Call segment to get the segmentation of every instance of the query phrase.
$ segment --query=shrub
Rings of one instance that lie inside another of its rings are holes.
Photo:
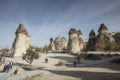
[[[116,54],[113,54],[113,56],[120,56],[117,52]]]
[[[96,60],[101,60],[101,56],[100,55],[92,54],[87,54],[85,57],[85,59]]]
[[[110,54],[105,54],[106,57],[112,57],[114,55]]]
[[[100,54],[101,57],[105,57],[105,54]]]
[[[22,59],[29,63],[31,65],[34,59],[38,59],[39,58],[39,54],[35,51],[32,49],[32,47],[28,48],[30,49],[27,49],[25,54],[23,54]]]
[[[57,66],[63,66],[64,64],[63,60],[59,60],[58,63],[58,64],[55,65]]]
[[[120,64],[120,57],[119,59],[115,59],[110,62],[113,63]]]

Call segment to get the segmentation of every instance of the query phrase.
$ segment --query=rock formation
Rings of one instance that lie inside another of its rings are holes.
[[[30,35],[29,37],[28,33],[24,27],[24,25],[23,24],[19,24],[19,26],[15,33],[16,35],[15,39],[12,46],[12,56],[16,57],[21,56],[22,56],[22,54],[26,52],[26,51],[29,47],[30,41]]]
[[[66,38],[60,36],[58,37],[54,40],[55,42],[55,50],[58,51],[63,51],[67,49],[67,42]]]
[[[96,35],[93,29],[90,31],[89,38],[89,39],[86,46],[86,50],[89,51],[95,51],[95,47]]]
[[[69,32],[68,47],[67,45],[68,51],[70,51],[72,53],[79,53],[83,48],[83,43],[82,34],[80,30],[77,31],[76,29],[72,28],[71,28]]]
[[[42,50],[42,52],[48,52],[49,50],[50,45],[49,47],[49,45],[45,45]]]
[[[120,32],[117,32],[113,34],[111,32],[111,36],[112,34],[115,40],[118,44],[119,46],[120,44]]]
[[[111,37],[113,36],[108,33],[108,28],[103,24],[101,24],[99,30],[98,29],[98,34],[96,38],[95,50],[98,51],[103,51],[105,48],[107,43],[115,40],[113,39],[115,38]]]
[[[50,38],[49,50],[51,51],[55,51],[55,43],[53,39],[54,38]]]
[[[78,30],[78,37],[79,41],[80,51],[82,51],[84,46],[83,47],[84,43],[82,38],[82,34],[81,30]]]

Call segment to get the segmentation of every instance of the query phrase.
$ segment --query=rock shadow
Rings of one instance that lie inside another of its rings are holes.
[[[66,76],[72,76],[70,77],[80,78],[82,80],[120,80],[120,73],[115,73],[101,72],[95,72],[81,71],[55,71],[51,70],[49,71],[55,74]]]
[[[76,57],[72,57],[60,56],[54,56],[56,57],[51,57],[49,58],[61,59],[59,60],[64,60],[69,63],[73,63],[73,62],[75,58]]]

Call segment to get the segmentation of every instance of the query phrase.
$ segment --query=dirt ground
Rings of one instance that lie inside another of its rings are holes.
[[[84,67],[77,66],[75,69],[73,66],[73,62],[75,58],[74,56],[66,54],[54,54],[50,53],[52,54],[41,54],[39,59],[34,61],[31,65],[36,67],[30,69],[26,67],[29,64],[25,62],[25,61],[20,58],[10,58],[6,59],[6,63],[8,61],[12,61],[16,63],[18,63],[21,65],[18,67],[21,67],[23,71],[20,70],[18,70],[22,73],[20,74],[24,73],[24,71],[28,71],[33,70],[40,70],[44,71],[43,73],[33,76],[30,77],[23,80],[120,80],[120,64],[107,63],[96,65],[95,65]],[[63,64],[67,64],[68,65],[60,66],[54,66],[61,60],[65,63]],[[48,63],[45,63],[45,58],[48,58]],[[92,62],[90,61],[82,61],[86,63]],[[2,70],[3,65],[2,67],[1,65],[0,70]],[[80,64],[82,64],[81,62]]]
[[[101,64],[99,65],[91,66],[87,67],[73,68],[66,69],[56,70],[50,70],[46,71],[43,73],[39,75],[33,76],[29,78],[24,79],[27,80],[120,80],[120,65],[118,64]]]

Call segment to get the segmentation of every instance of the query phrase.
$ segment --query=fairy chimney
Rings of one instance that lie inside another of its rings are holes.
[[[53,39],[54,38],[50,38],[49,50],[51,51],[55,51],[55,43]]]
[[[89,34],[89,39],[86,46],[86,50],[89,51],[95,51],[95,44],[96,36],[94,30],[92,29]]]
[[[108,32],[108,28],[103,24],[101,24],[99,29],[98,30],[98,34],[96,38],[96,42],[95,45],[96,43],[95,47],[96,51],[103,51],[106,47],[107,43],[114,41],[114,39],[110,33]]]
[[[62,37],[63,36],[58,36],[55,40],[55,47],[56,51],[63,51],[67,49],[67,42],[66,38]]]
[[[71,28],[69,32],[68,47],[67,45],[68,51],[70,51],[72,53],[79,53],[83,48],[83,43],[82,34],[80,30],[77,31],[75,28]]]
[[[102,23],[99,28],[98,31],[100,33],[107,33],[108,32],[108,28],[106,27],[104,23]]]
[[[19,24],[19,26],[15,33],[16,36],[13,43],[12,48],[12,56],[16,57],[21,56],[22,56],[23,53],[26,53],[26,51],[29,47],[30,41],[30,35],[29,37],[28,33],[23,24]]]

